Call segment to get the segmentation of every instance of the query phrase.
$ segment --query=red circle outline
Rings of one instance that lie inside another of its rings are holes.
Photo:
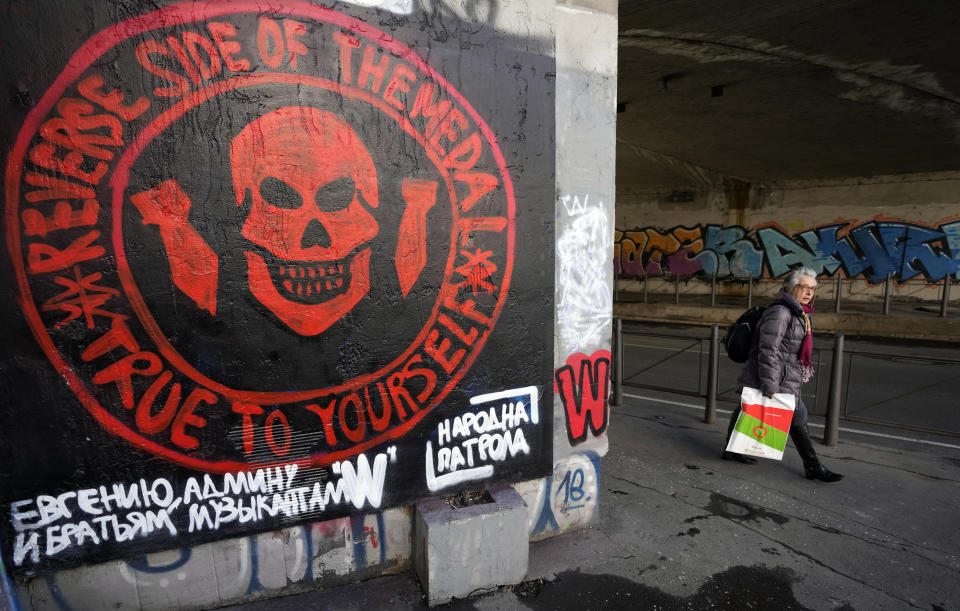
[[[20,293],[19,301],[30,330],[46,355],[81,403],[107,431],[130,442],[137,447],[188,468],[218,473],[247,470],[291,462],[279,460],[256,464],[227,460],[209,461],[183,455],[135,433],[106,410],[61,355],[54,344],[33,301],[24,264],[19,229],[19,187],[26,150],[42,122],[65,91],[104,53],[123,41],[148,31],[243,12],[268,13],[273,9],[258,2],[241,1],[236,3],[206,2],[186,2],[175,4],[114,24],[90,38],[73,55],[64,69],[26,117],[9,157],[5,176],[7,243]],[[507,202],[507,253],[513,255],[515,243],[515,197],[511,178],[493,132],[468,101],[444,78],[408,47],[382,31],[363,22],[326,8],[292,0],[283,7],[287,16],[299,16],[326,22],[357,34],[411,63],[441,86],[471,118],[487,141],[501,176]],[[467,355],[461,368],[428,406],[400,425],[375,438],[342,451],[316,455],[292,462],[300,466],[323,465],[357,453],[382,442],[397,438],[410,429],[446,395],[472,365],[479,353],[478,349]],[[513,268],[513,256],[507,256],[500,290],[501,295],[490,318],[495,323],[504,306]],[[482,347],[490,330],[477,340]]]

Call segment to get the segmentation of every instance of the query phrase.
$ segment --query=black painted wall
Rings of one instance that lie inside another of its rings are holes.
[[[18,575],[410,503],[418,498],[546,475],[551,464],[554,141],[553,58],[534,51],[544,43],[494,29],[496,2],[485,6],[485,20],[466,18],[440,4],[400,14],[343,3],[64,3],[8,2],[2,26],[3,58],[5,205],[2,303],[6,349],[0,362],[0,447],[4,561]]]

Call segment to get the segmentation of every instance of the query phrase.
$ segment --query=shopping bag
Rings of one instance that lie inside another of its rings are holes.
[[[793,394],[777,393],[771,398],[763,395],[759,389],[744,387],[741,396],[741,411],[726,449],[731,452],[777,460],[782,459],[795,407],[796,398]]]

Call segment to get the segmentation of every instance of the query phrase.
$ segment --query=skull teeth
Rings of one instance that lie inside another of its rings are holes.
[[[295,279],[314,278],[328,276],[338,276],[344,273],[344,264],[337,264],[328,266],[323,265],[317,266],[298,265],[292,266],[288,265],[276,266],[274,272],[277,276],[282,277],[288,276]]]
[[[319,298],[326,293],[342,288],[345,284],[344,271],[346,266],[342,263],[330,265],[274,265],[272,271],[280,286],[288,297],[308,297]]]

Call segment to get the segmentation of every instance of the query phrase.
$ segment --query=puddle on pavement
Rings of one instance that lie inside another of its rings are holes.
[[[782,514],[761,508],[741,500],[711,492],[710,501],[706,509],[712,514],[722,516],[735,521],[758,521],[764,519],[770,520],[781,526],[789,522],[789,518]]]

